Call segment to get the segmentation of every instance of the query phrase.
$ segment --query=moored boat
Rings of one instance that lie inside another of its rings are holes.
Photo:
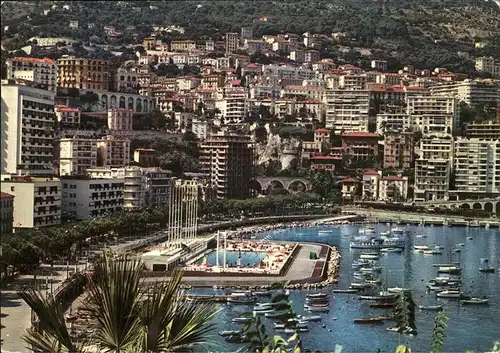
[[[332,292],[335,293],[345,293],[352,294],[357,293],[360,291],[357,289],[333,289]]]
[[[267,313],[265,315],[266,318],[278,318],[287,314],[288,314],[288,311],[275,311]]]
[[[446,290],[436,294],[437,297],[444,298],[459,298],[463,297],[463,295],[460,291],[456,290]]]
[[[312,312],[328,312],[329,310],[329,306],[320,307],[310,306],[304,307],[304,308],[309,311]]]
[[[470,299],[466,299],[459,301],[464,305],[485,305],[489,303],[489,299],[487,298],[468,298]]]
[[[382,317],[368,317],[370,318],[365,318],[353,319],[354,323],[359,324],[380,324],[384,322],[384,318]]]
[[[250,317],[236,317],[238,318],[233,318],[232,321],[234,323],[247,323],[252,321],[252,318]]]
[[[253,297],[235,296],[231,296],[227,298],[227,303],[238,304],[242,304],[247,305],[254,304],[256,300],[257,299]]]
[[[318,315],[308,316],[306,316],[298,315],[299,320],[308,322],[309,321],[321,321],[322,317]]]
[[[220,331],[219,334],[221,336],[226,337],[224,336],[239,335],[241,332],[241,330],[227,330],[225,331]]]
[[[327,298],[328,296],[328,294],[326,293],[310,293],[306,295],[306,298]]]
[[[444,305],[442,304],[438,305],[420,305],[417,307],[421,310],[436,311],[444,310],[443,309]]]

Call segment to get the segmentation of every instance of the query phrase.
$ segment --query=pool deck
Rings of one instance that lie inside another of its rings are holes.
[[[196,287],[212,287],[213,285],[224,286],[245,286],[268,285],[278,282],[287,282],[302,281],[313,276],[315,267],[318,262],[327,260],[321,258],[316,260],[311,260],[309,257],[310,252],[320,253],[323,246],[314,244],[300,243],[301,247],[285,275],[281,276],[255,276],[247,275],[239,277],[231,276],[219,276],[215,275],[209,276],[201,274],[198,276],[185,276],[181,282]],[[145,279],[146,282],[153,282],[166,279],[169,277],[150,277]]]

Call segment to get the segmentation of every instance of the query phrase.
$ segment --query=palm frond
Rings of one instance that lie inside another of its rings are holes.
[[[213,340],[209,334],[214,329],[214,325],[209,322],[220,309],[212,303],[202,303],[196,304],[185,302],[179,305],[166,331],[166,335],[165,340],[168,344],[167,351],[175,351],[180,352],[188,351],[198,346],[209,346]]]
[[[92,337],[104,350],[115,351],[122,351],[137,346],[137,339],[140,334],[139,320],[135,314],[137,305],[140,301],[140,278],[139,261],[131,260],[125,255],[116,259],[110,259],[108,255],[104,255],[102,259],[95,264],[93,277],[88,286],[88,301],[84,309],[96,322],[96,334]]]
[[[38,332],[30,328],[22,337],[28,345],[28,349],[35,352],[43,352],[64,353],[68,352],[54,337],[49,335],[43,331],[42,332]]]
[[[138,311],[138,315],[144,330],[144,334],[145,346],[148,351],[158,351],[159,348],[167,345],[165,333],[165,329],[176,314],[178,303],[180,302],[182,293],[179,288],[180,282],[182,278],[182,272],[176,270],[167,283],[155,283],[147,290],[147,298]]]
[[[51,342],[56,342],[65,349],[70,352],[77,352],[77,348],[73,343],[64,319],[64,313],[59,304],[52,295],[45,299],[42,293],[33,289],[29,289],[24,291],[19,292],[20,297],[24,300],[37,316],[39,321],[37,326],[37,330],[28,330],[25,336],[25,341],[32,339],[39,342],[42,346]],[[35,335],[38,331],[39,335]]]

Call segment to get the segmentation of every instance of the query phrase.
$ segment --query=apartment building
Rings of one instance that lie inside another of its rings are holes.
[[[225,38],[225,44],[226,54],[230,54],[234,52],[238,49],[239,45],[239,34],[237,33],[226,33]]]
[[[80,120],[81,112],[79,108],[70,108],[66,106],[62,105],[57,105],[55,109],[55,114],[58,122],[66,126],[70,125],[77,126],[80,124]]]
[[[19,84],[11,80],[2,80],[2,89],[1,129],[2,133],[1,143],[2,149],[1,172],[11,174],[17,173],[35,175],[51,175],[53,164],[53,147],[55,120],[54,105],[54,92]]]
[[[252,39],[253,37],[253,27],[251,26],[246,26],[241,28],[241,37],[243,40],[248,39]]]
[[[424,135],[431,134],[447,134],[451,135],[456,128],[457,116],[457,99],[449,97],[431,96],[411,96],[406,98],[407,110],[407,114],[411,115],[412,124],[420,129]]]
[[[490,122],[480,123],[476,122],[472,123],[466,125],[464,133],[465,137],[470,138],[478,138],[490,140],[500,140],[500,122]]]
[[[158,165],[158,154],[156,150],[148,148],[139,148],[134,150],[133,161],[142,167],[157,167]]]
[[[97,60],[81,58],[77,58],[69,56],[64,56],[57,60],[58,78],[58,87],[71,88],[108,91],[110,82],[109,62],[104,60]]]
[[[284,88],[281,92],[281,97],[291,98],[296,97],[302,97],[316,100],[322,102],[324,99],[326,90],[322,87],[309,85],[308,86],[300,85],[289,85],[284,87]]]
[[[382,172],[377,170],[365,170],[362,175],[362,200],[367,201],[374,201],[378,200],[379,194],[379,183],[382,176]]]
[[[129,211],[139,210],[156,206],[164,206],[168,205],[171,193],[172,175],[170,171],[162,170],[159,168],[144,168],[132,167],[112,168],[99,168],[89,169],[87,172],[90,178],[102,178],[123,179],[124,183],[123,198],[123,209]]]
[[[248,93],[246,89],[238,88],[226,88],[222,89],[219,89],[217,95],[217,99],[215,102],[215,107],[220,110],[222,116],[228,121],[238,121],[243,119],[246,117],[248,110]]]
[[[408,177],[404,177],[391,175],[389,176],[385,176],[380,179],[379,186],[379,196],[377,200],[387,202],[406,202],[408,194]]]
[[[0,213],[1,213],[0,232],[2,235],[11,234],[13,231],[14,209],[14,196],[8,193],[0,192],[0,202],[1,206]]]
[[[133,110],[120,108],[113,109],[108,109],[107,116],[108,130],[113,133],[126,133],[132,131],[133,115]]]
[[[384,134],[390,132],[402,132],[410,130],[414,127],[413,122],[412,116],[402,112],[400,113],[382,113],[376,115],[376,132],[380,134]]]
[[[441,83],[434,85],[429,88],[432,95],[453,97],[471,107],[476,107],[493,102],[500,104],[500,83],[490,80],[477,80],[467,79],[462,81]]]
[[[41,58],[21,57],[16,57],[7,60],[6,63],[7,70],[6,77],[8,79],[22,79],[46,86],[46,89],[52,92],[56,92],[57,82],[57,62],[49,58],[39,59]]]
[[[427,201],[444,200],[449,199],[449,186],[453,163],[453,148],[454,144],[451,136],[443,138],[421,138],[420,145],[419,156],[415,163],[415,174],[414,197],[414,201],[419,202]]]
[[[182,41],[171,41],[170,46],[170,50],[174,52],[187,52],[191,51],[196,50],[196,42],[192,40],[186,40]]]
[[[59,176],[86,175],[86,170],[90,168],[95,168],[97,164],[97,140],[88,138],[76,137],[70,138],[61,138],[59,142]]]
[[[71,219],[83,220],[91,218],[106,217],[123,209],[123,201],[124,183],[123,179],[95,179],[84,176],[79,177],[61,177],[62,189],[62,218]]]
[[[388,132],[384,134],[384,151],[383,168],[387,169],[388,168],[402,169],[411,168],[414,158],[414,142],[413,133],[409,132]]]
[[[130,139],[123,138],[119,138],[111,135],[109,135],[97,141],[97,166],[112,167],[122,167],[128,165],[130,161]]]
[[[490,74],[494,77],[500,77],[500,61],[497,60],[493,57],[478,57],[475,61],[475,67],[477,71],[481,72],[485,72]]]
[[[354,161],[371,161],[375,164],[377,160],[378,156],[378,142],[381,136],[375,133],[365,132],[348,132],[341,135],[342,141],[342,147],[344,154],[350,157]]]
[[[113,90],[117,92],[130,93],[137,94],[139,87],[139,80],[142,75],[139,71],[137,67],[133,66],[122,66],[117,69],[114,75],[113,84]]]
[[[2,175],[1,190],[14,196],[14,221],[13,226],[15,229],[20,228],[35,228],[53,226],[61,223],[61,183],[59,179],[55,178],[44,178],[28,176],[16,176]]]
[[[335,134],[339,135],[345,132],[368,132],[369,118],[370,96],[369,91],[357,90],[327,90],[326,95],[326,128],[333,129]]]
[[[495,194],[496,195],[500,194],[500,139],[489,140],[485,140],[478,138],[458,138],[455,142],[455,158],[454,162],[455,182],[455,188],[458,193],[463,193],[472,196],[482,196]]]
[[[250,182],[254,172],[254,151],[249,136],[230,135],[223,132],[209,137],[201,144],[200,153],[200,172],[210,175],[211,186],[216,192],[217,198],[222,199],[230,199],[245,198],[250,196]]]

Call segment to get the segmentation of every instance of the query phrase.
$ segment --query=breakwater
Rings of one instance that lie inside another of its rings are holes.
[[[500,219],[479,219],[481,218],[472,219],[454,216],[440,215],[421,213],[414,213],[398,212],[363,208],[347,207],[343,207],[343,214],[356,214],[364,217],[364,222],[381,223],[393,223],[413,225],[454,226],[471,227],[494,228],[500,228]]]

